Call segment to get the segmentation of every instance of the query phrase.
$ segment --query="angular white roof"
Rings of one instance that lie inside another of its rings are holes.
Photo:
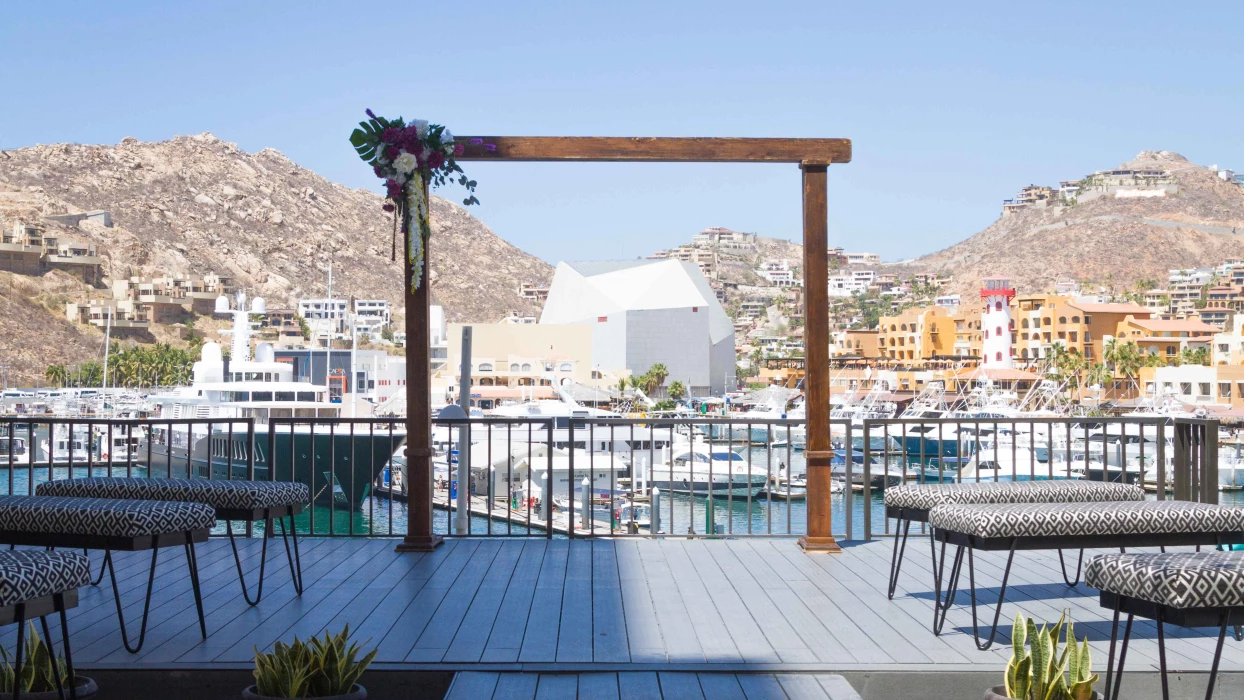
[[[697,266],[688,261],[660,260],[563,262],[558,264],[540,320],[541,324],[566,324],[590,321],[616,312],[697,307],[708,313],[711,342],[716,343],[733,333],[733,325]]]

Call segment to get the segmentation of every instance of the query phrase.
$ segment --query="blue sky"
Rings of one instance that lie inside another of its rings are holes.
[[[1009,10],[996,3],[491,3],[352,3],[316,2],[110,2],[13,2],[0,4],[0,149],[54,142],[115,143],[127,135],[150,141],[207,130],[252,152],[270,146],[332,180],[377,189],[378,182],[351,151],[346,137],[364,109],[445,123],[457,134],[849,137],[854,140],[854,163],[830,168],[830,243],[899,259],[936,250],[972,234],[996,219],[1002,199],[1030,182],[1051,184],[1125,161],[1142,149],[1175,149],[1195,162],[1244,169],[1244,72],[1237,50],[1244,31],[1244,5],[1237,3],[1045,3]],[[546,164],[467,164],[482,204],[473,212],[504,238],[547,260],[636,257],[686,241],[706,225],[799,239],[799,173],[794,165]]]

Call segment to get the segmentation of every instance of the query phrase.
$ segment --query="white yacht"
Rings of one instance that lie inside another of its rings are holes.
[[[151,474],[218,478],[293,479],[308,484],[317,502],[356,509],[370,496],[372,485],[405,439],[405,429],[368,430],[369,426],[340,423],[342,404],[330,399],[328,387],[294,380],[292,364],[275,361],[272,345],[260,342],[252,359],[250,349],[251,322],[248,314],[265,312],[263,298],[256,298],[248,311],[244,292],[237,293],[237,307],[231,310],[226,297],[217,298],[217,312],[234,314],[230,359],[225,360],[220,346],[212,341],[202,346],[202,359],[194,364],[192,385],[149,397],[160,409],[160,419],[220,419],[218,423],[173,424],[171,432],[157,420],[151,428]],[[247,424],[228,419],[254,418],[254,473],[248,474]],[[268,473],[275,464],[275,475]]]

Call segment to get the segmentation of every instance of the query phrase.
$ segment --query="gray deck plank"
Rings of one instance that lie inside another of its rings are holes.
[[[613,672],[606,673],[583,673],[578,676],[578,700],[620,700],[618,674]]]
[[[493,695],[493,700],[534,700],[539,680],[539,673],[502,673]]]
[[[615,541],[601,540],[593,543],[592,554],[593,562],[592,585],[593,661],[605,663],[611,662],[622,663],[631,661],[626,624],[626,615],[623,603]]]
[[[658,679],[660,683],[662,696],[667,699],[690,700],[703,699],[705,696],[700,686],[697,674],[688,672],[658,672]]]
[[[665,542],[661,541],[652,546],[640,548],[640,559],[665,644],[665,650],[671,661],[686,662],[703,662],[705,658],[687,612],[686,603],[677,587],[665,558]]]
[[[704,542],[688,541],[683,546],[704,584],[705,591],[718,611],[743,661],[747,663],[779,663],[781,659],[768,640],[717,561],[706,547]]]
[[[786,700],[788,696],[775,676],[771,674],[738,674],[737,679],[745,695],[748,700]]]
[[[843,676],[834,674],[815,674],[815,677],[822,687],[833,700],[862,700],[859,694]]]
[[[705,659],[712,662],[741,663],[743,659],[723,619],[722,611],[718,609],[713,599],[704,595],[695,595],[694,591],[707,590],[682,542],[672,541],[667,544],[667,563],[680,591],[682,591],[687,613],[704,653]]]
[[[482,662],[516,662],[521,648],[540,571],[548,549],[548,541],[543,539],[525,541],[521,555],[507,585],[481,658]]]
[[[660,626],[639,555],[640,542],[633,540],[623,540],[615,543],[615,554],[617,558],[619,582],[622,599],[629,654],[633,662],[665,662],[667,657]]]
[[[446,596],[453,582],[465,567],[480,545],[480,541],[462,540],[447,542],[443,547],[453,546],[447,557],[426,582],[397,619],[389,632],[380,643],[381,652],[377,657],[377,661],[401,661],[405,659]]]
[[[431,618],[405,660],[413,662],[437,662],[441,660],[457,632],[501,546],[502,542],[495,540],[485,540],[478,548],[455,581],[451,590]]]
[[[735,674],[731,673],[706,673],[702,672],[697,674],[698,680],[705,697],[711,700],[748,700]]]
[[[759,583],[754,572],[772,571],[767,565],[748,548],[724,546],[722,542],[709,542],[709,549],[761,630],[782,661],[788,663],[808,663],[817,661],[815,656],[778,609],[768,603],[764,588]],[[770,575],[761,573],[766,579],[773,579]]]
[[[443,660],[449,662],[479,662],[482,657],[505,593],[520,557],[525,548],[525,543],[507,544],[499,549],[445,654]]]
[[[459,672],[455,676],[448,692],[445,696],[445,700],[479,700],[493,697],[494,692],[497,687],[500,675],[495,672]]]
[[[586,546],[571,547],[568,553],[565,584],[562,595],[560,624],[557,637],[556,658],[557,662],[589,662],[593,660],[593,646],[594,642],[593,625],[592,592],[593,560],[592,553],[595,543],[589,541]]]
[[[565,700],[577,697],[578,685],[578,676],[571,674],[567,675],[545,674],[541,673],[539,677],[539,681],[535,696],[536,700]]]
[[[793,700],[834,700],[830,696],[813,675],[809,674],[790,674],[780,673],[775,675],[789,699]]]
[[[661,700],[661,690],[659,680],[655,672],[618,672],[618,678],[620,697],[629,700]]]
[[[566,540],[555,540],[548,545],[536,584],[518,658],[522,662],[553,662],[556,658],[558,632],[561,620],[561,608],[570,543]],[[588,545],[585,541],[578,546]]]

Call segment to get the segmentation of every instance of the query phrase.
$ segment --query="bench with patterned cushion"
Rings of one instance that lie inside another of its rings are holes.
[[[87,585],[91,582],[89,558],[78,552],[21,550],[17,551],[0,551],[0,607],[6,607],[35,599],[49,596]]]
[[[1085,582],[1088,586],[1119,595],[1176,608],[1244,607],[1244,552],[1206,552],[1191,553],[1106,554],[1097,556],[1089,562],[1085,575]]]
[[[892,510],[903,509],[905,518],[916,519],[938,505],[956,504],[1045,503],[1076,502],[1144,501],[1144,492],[1139,486],[1113,482],[1100,482],[1081,480],[1031,480],[1021,481],[946,483],[902,485],[885,489],[884,502],[891,517],[900,517]]]
[[[215,511],[206,504],[145,500],[34,496],[0,496],[0,542],[23,544],[45,544],[53,546],[92,547],[65,538],[82,537],[132,539],[168,534],[202,531],[204,536],[215,523]],[[39,542],[15,541],[29,538],[24,536],[45,536]],[[65,544],[52,542],[58,535]]]
[[[220,517],[241,519],[241,513],[281,509],[282,516],[291,508],[293,513],[301,512],[304,505],[310,501],[310,488],[301,482],[274,482],[264,481],[152,478],[92,477],[50,481],[37,485],[37,493],[42,496],[54,496],[171,501],[205,504],[215,509]],[[261,513],[255,519],[267,517],[268,513]]]
[[[1104,554],[1091,559],[1085,574],[1085,584],[1100,590],[1100,605],[1115,612],[1107,668],[1107,698],[1112,682],[1117,683],[1122,674],[1134,618],[1138,616],[1156,621],[1163,697],[1169,697],[1166,662],[1164,625],[1169,624],[1187,628],[1215,627],[1219,630],[1205,697],[1211,698],[1228,628],[1233,625],[1236,641],[1244,640],[1244,551],[1208,551],[1202,552],[1123,554]],[[1121,614],[1127,614],[1127,619],[1117,673],[1114,666],[1116,642]]]
[[[1244,508],[1179,501],[1114,502],[991,504],[947,504],[934,507],[929,513],[929,524],[938,531],[939,540],[947,532],[982,539],[1084,537],[1119,537],[1161,535],[1235,535],[1234,542],[1244,531]],[[1041,548],[1057,548],[1056,544],[1049,544]],[[1154,541],[1149,547],[1163,543]],[[1147,546],[1142,544],[1122,546]]]

